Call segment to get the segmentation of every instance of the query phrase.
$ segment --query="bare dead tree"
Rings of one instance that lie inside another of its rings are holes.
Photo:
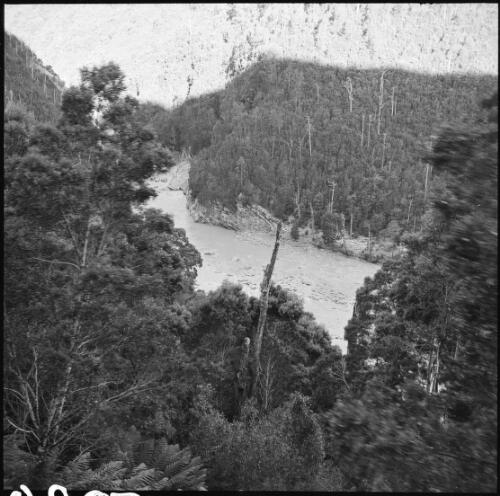
[[[384,133],[383,136],[382,156],[381,163],[381,168],[385,167],[384,166],[385,155],[385,151],[386,141],[387,133]]]
[[[308,137],[309,149],[309,153],[310,157],[312,156],[312,152],[311,135],[311,125],[310,118],[311,117],[307,116],[307,127]]]
[[[275,243],[270,262],[266,267],[263,279],[260,287],[261,291],[260,298],[260,311],[258,324],[255,335],[254,343],[252,369],[252,380],[249,393],[249,397],[254,396],[259,378],[260,370],[260,355],[263,335],[266,323],[268,306],[269,292],[271,284],[271,279],[278,252],[280,241],[280,236],[282,225],[280,221],[277,226]]]
[[[329,181],[328,182],[328,186],[329,186],[331,190],[331,194],[329,203],[328,208],[329,213],[333,213],[333,205],[334,195],[336,184],[334,180],[333,179]]]
[[[260,381],[262,393],[262,406],[265,412],[268,410],[271,403],[273,388],[275,382],[274,363],[271,359],[271,356],[267,360],[266,365],[264,371],[262,375],[262,380]]]
[[[429,163],[426,163],[426,172],[425,177],[424,194],[424,202],[426,201],[427,195],[428,182],[429,170]]]
[[[410,217],[411,208],[413,200],[413,197],[410,197],[408,212],[407,217],[407,225],[409,225]]]
[[[368,123],[367,144],[368,149],[370,146],[371,129],[372,121],[373,118],[372,114],[369,114]]]
[[[301,215],[301,211],[300,200],[301,190],[299,186],[294,196],[294,200],[296,205],[296,209],[298,218],[300,221]]]
[[[378,115],[377,134],[380,134],[381,126],[381,116],[382,110],[384,106],[383,98],[384,92],[384,76],[387,71],[388,70],[384,70],[381,75],[380,80],[379,100],[378,113]]]
[[[350,113],[352,113],[353,99],[353,88],[351,80],[349,76],[343,86],[346,88],[348,94],[349,104],[349,109]]]
[[[362,120],[361,135],[361,147],[363,147],[364,135],[364,127],[365,119],[365,115],[363,112],[362,116]]]
[[[440,343],[439,339],[435,338],[429,359],[428,368],[427,387],[428,393],[435,394],[438,392],[438,385],[440,369]]]
[[[333,372],[334,377],[341,381],[344,385],[349,392],[350,388],[348,383],[346,379],[346,372],[347,368],[346,361],[344,356],[339,360],[341,361],[336,362]]]
[[[368,226],[368,250],[370,257],[371,255],[372,246],[371,239],[371,224],[369,221]]]
[[[314,209],[312,203],[310,200],[309,204],[311,216],[311,228],[314,233],[315,227]]]

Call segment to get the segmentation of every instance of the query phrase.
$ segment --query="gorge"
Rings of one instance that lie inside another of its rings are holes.
[[[203,259],[203,265],[198,271],[197,288],[207,291],[214,290],[225,280],[241,284],[245,292],[257,297],[263,270],[269,259],[274,240],[273,232],[236,231],[217,226],[195,222],[189,213],[186,196],[180,189],[186,174],[179,173],[184,163],[179,163],[167,173],[155,176],[150,182],[159,195],[146,206],[159,209],[173,216],[175,225],[184,229],[190,242],[198,249]],[[379,265],[318,248],[291,239],[289,233],[284,233],[274,273],[274,282],[293,291],[304,301],[304,308],[315,316],[317,321],[324,325],[332,339],[332,344],[339,346],[345,354],[344,327],[352,315],[356,291],[363,283],[365,277],[374,275]]]

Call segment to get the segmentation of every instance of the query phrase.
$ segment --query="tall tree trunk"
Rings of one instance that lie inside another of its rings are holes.
[[[370,258],[371,256],[371,227],[369,223],[368,230],[369,237],[368,242],[368,251]]]
[[[426,201],[427,195],[428,180],[429,170],[429,163],[427,163],[426,166],[425,184],[424,187],[424,202]]]
[[[440,353],[440,342],[436,340],[434,344],[435,354],[430,355],[434,358],[430,364],[430,377],[428,383],[428,392],[432,394],[437,394],[438,390],[439,373],[440,365],[440,359],[439,361]]]
[[[274,365],[271,361],[271,358],[269,357],[266,365],[264,377],[263,392],[263,399],[262,404],[264,411],[267,411],[269,408],[271,400],[274,378],[273,369],[274,371]]]
[[[459,349],[459,338],[457,335],[456,345],[454,355],[454,360],[456,360],[458,359]]]
[[[409,225],[410,214],[413,198],[410,198],[409,206],[408,210],[407,219],[407,225]]]
[[[361,137],[361,147],[363,147],[364,135],[364,126],[365,116],[366,115],[362,114],[362,120]]]
[[[383,136],[383,144],[382,155],[381,168],[383,168],[384,167],[385,153],[386,139],[387,133],[384,133]]]
[[[280,241],[280,234],[282,225],[280,221],[277,226],[276,237],[275,243],[270,263],[266,267],[261,285],[260,304],[260,310],[259,319],[254,341],[252,372],[252,380],[249,393],[249,397],[253,397],[255,395],[260,371],[260,357],[262,341],[267,315],[269,292],[271,283],[271,279],[278,252]]]
[[[353,91],[352,82],[350,78],[348,77],[344,86],[346,89],[348,93],[349,107],[349,112],[352,113],[353,103]]]
[[[300,222],[301,215],[300,196],[300,189],[299,187],[294,197],[295,202],[296,206],[297,213],[298,219],[296,219]]]
[[[91,221],[90,216],[87,223],[87,228],[85,237],[83,250],[82,257],[81,266],[84,267],[86,266],[87,262],[88,245],[90,236]]]
[[[310,159],[312,155],[311,132],[311,127],[310,118],[311,117],[307,116],[308,130],[308,135],[309,149]]]
[[[330,185],[331,191],[331,195],[329,205],[328,207],[329,213],[333,213],[333,204],[335,188],[336,185],[334,181],[332,180]]]
[[[367,142],[367,146],[369,149],[370,145],[371,131],[372,120],[372,116],[373,115],[369,114],[368,125]]]
[[[383,105],[384,80],[384,76],[387,71],[383,71],[381,75],[380,82],[379,102],[378,111],[378,117],[377,134],[380,134],[381,126],[381,114],[384,104]]]
[[[427,387],[427,392],[430,393],[432,384],[432,373],[434,362],[434,351],[435,350],[431,349],[428,362],[427,371],[426,383]]]
[[[235,378],[235,392],[237,407],[236,415],[239,416],[241,411],[241,407],[248,394],[249,386],[250,386],[249,382],[248,363],[249,359],[250,341],[249,337],[245,337],[241,349],[240,363]]]
[[[311,227],[313,234],[315,230],[315,228],[314,209],[313,208],[312,202],[309,202],[310,211],[311,215]]]

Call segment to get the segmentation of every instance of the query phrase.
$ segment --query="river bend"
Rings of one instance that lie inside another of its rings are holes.
[[[324,325],[332,339],[332,343],[338,345],[346,353],[346,343],[343,338],[345,326],[352,315],[356,291],[363,283],[365,277],[372,276],[379,269],[379,265],[325,250],[291,240],[288,233],[283,233],[273,276],[273,282],[293,291],[302,298],[305,310],[311,312],[319,323]],[[188,213],[186,198],[182,191],[172,191],[166,185],[167,175],[158,175],[151,181],[151,185],[157,190],[158,196],[149,202],[147,206],[159,209],[172,215],[176,227],[185,229],[188,239],[200,251],[204,264],[198,271],[196,287],[205,291],[214,290],[226,279],[240,284],[248,294],[258,296],[263,271],[271,256],[275,237],[273,233],[238,232],[211,225],[194,222]]]

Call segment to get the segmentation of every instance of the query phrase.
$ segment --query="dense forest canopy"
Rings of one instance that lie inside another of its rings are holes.
[[[144,105],[125,94],[124,75],[116,64],[81,69],[81,84],[64,91],[56,119],[36,112],[32,93],[20,93],[21,101],[8,101],[4,112],[4,487],[43,489],[56,482],[71,489],[138,490],[154,489],[495,492],[497,485],[497,206],[498,96],[489,98],[494,77],[432,77],[395,71],[385,72],[380,101],[381,71],[346,71],[287,61],[265,61],[238,77],[222,92],[194,99],[167,114],[160,106]],[[283,218],[293,213],[301,224],[314,220],[321,227],[325,216],[353,215],[353,230],[362,232],[366,220],[375,233],[391,221],[412,225],[401,238],[407,252],[386,265],[358,291],[353,317],[345,330],[349,353],[344,357],[296,296],[280,286],[271,285],[255,391],[239,387],[254,367],[251,359],[262,303],[228,282],[208,294],[193,288],[201,256],[168,214],[144,206],[156,194],[146,180],[174,165],[171,150],[188,147],[194,155],[191,183],[192,192],[201,201],[217,200],[234,207],[237,200],[259,202]],[[426,163],[434,184],[425,188]],[[454,125],[437,130],[445,120]]]
[[[472,126],[445,129],[439,137],[429,158],[437,173],[445,179],[446,187],[432,196],[432,209],[426,213],[424,232],[406,237],[407,255],[399,260],[385,263],[382,269],[358,291],[354,315],[344,332],[348,342],[347,375],[356,399],[351,399],[338,410],[333,410],[330,422],[337,460],[347,468],[357,466],[351,473],[354,481],[369,478],[381,489],[397,487],[401,490],[413,490],[418,487],[449,491],[495,491],[497,459],[497,398],[498,328],[497,301],[498,130],[498,95],[484,101],[481,119]],[[370,458],[370,453],[377,453],[377,447],[387,447],[386,458]],[[349,431],[362,439],[357,446],[352,446]],[[412,469],[417,463],[423,469],[416,474]],[[385,475],[390,484],[380,483]]]
[[[331,223],[355,234],[376,234],[390,226],[389,231],[420,231],[434,173],[424,155],[430,150],[442,124],[455,122],[470,126],[476,119],[480,100],[496,88],[497,78],[490,76],[458,75],[426,75],[394,69],[378,70],[344,69],[290,60],[264,59],[235,77],[222,91],[191,99],[168,113],[151,104],[145,106],[143,112],[154,126],[162,142],[177,150],[189,149],[194,157],[190,174],[190,186],[193,198],[205,204],[217,201],[234,210],[238,201],[258,203],[282,219],[294,216],[299,225],[309,224],[325,231]]]
[[[117,488],[202,488],[207,476],[198,457],[172,443],[195,444],[200,454],[208,447],[189,435],[202,422],[213,422],[216,414],[232,421],[252,409],[234,386],[243,341],[253,337],[259,314],[259,301],[244,294],[239,286],[226,285],[207,295],[192,288],[201,257],[180,228],[176,230],[169,215],[140,206],[156,193],[144,184],[147,178],[172,166],[171,154],[139,120],[137,100],[123,95],[123,74],[115,64],[82,69],[82,85],[70,88],[63,94],[61,119],[55,126],[36,122],[20,104],[8,103],[4,122],[5,186],[5,286],[4,301],[5,335],[5,413],[6,485],[23,482],[40,489],[56,479],[76,489],[92,488],[95,484]],[[253,398],[263,413],[282,409],[274,422],[312,421],[313,410],[331,406],[344,386],[334,374],[341,362],[341,352],[332,346],[325,330],[317,325],[296,297],[273,285],[270,296],[266,334],[263,341],[263,378]],[[302,446],[285,431],[275,439],[299,459]],[[216,474],[208,479],[215,487],[234,484],[236,480],[218,480]],[[282,475],[287,488],[301,481]],[[329,394],[316,395],[321,383]],[[244,484],[254,484],[257,471]],[[295,471],[286,464],[283,475]],[[316,454],[319,468],[322,457]]]

